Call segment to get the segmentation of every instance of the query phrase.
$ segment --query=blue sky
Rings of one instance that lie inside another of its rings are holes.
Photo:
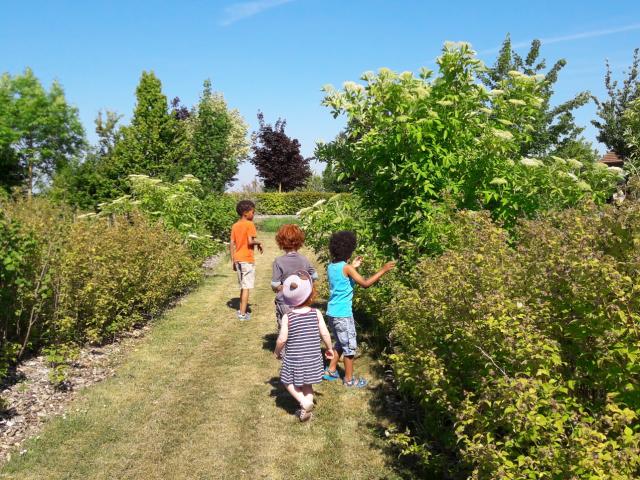
[[[287,118],[287,132],[301,141],[304,155],[311,155],[316,139],[330,140],[344,125],[320,105],[322,85],[329,83],[339,86],[346,80],[357,80],[362,72],[384,66],[398,70],[416,70],[421,66],[432,66],[445,40],[470,41],[483,60],[491,64],[507,31],[523,53],[532,38],[543,38],[543,55],[550,62],[563,56],[568,62],[557,85],[555,101],[560,102],[585,89],[603,97],[604,60],[608,58],[617,76],[630,64],[634,47],[640,47],[640,1],[572,1],[503,2],[383,0],[348,0],[160,1],[16,1],[0,0],[0,70],[15,74],[29,66],[46,85],[56,78],[63,84],[69,101],[78,107],[90,141],[95,139],[93,120],[100,109],[113,109],[129,118],[135,102],[134,91],[142,70],[153,70],[162,81],[165,94],[170,98],[178,95],[188,106],[197,102],[204,78],[211,78],[215,90],[223,92],[229,105],[240,110],[253,130],[257,124],[256,113],[260,108],[270,123],[280,117]],[[596,115],[593,104],[578,111],[577,122],[588,127],[584,136],[595,142],[595,132],[588,122]],[[248,183],[256,173],[249,163],[240,168],[240,183]]]

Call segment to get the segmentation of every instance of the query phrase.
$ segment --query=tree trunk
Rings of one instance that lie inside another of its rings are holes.
[[[279,193],[282,193],[282,185],[280,181],[279,186]]]

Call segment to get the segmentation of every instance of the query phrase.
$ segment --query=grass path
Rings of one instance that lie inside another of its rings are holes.
[[[257,287],[252,293],[253,316],[250,322],[238,322],[227,302],[238,295],[235,277],[227,261],[218,267],[216,274],[158,321],[146,339],[128,355],[114,377],[85,391],[72,406],[69,413],[50,422],[41,435],[25,445],[27,454],[17,455],[0,470],[0,478],[39,479],[305,479],[313,478],[389,479],[395,476],[371,429],[375,419],[369,409],[370,391],[349,391],[335,382],[318,386],[317,407],[313,421],[302,425],[292,415],[296,405],[278,383],[279,362],[271,355],[275,333],[273,297],[269,287],[270,265],[278,251],[271,234],[264,234],[266,253],[257,259]],[[368,358],[359,359],[358,371],[367,374]]]

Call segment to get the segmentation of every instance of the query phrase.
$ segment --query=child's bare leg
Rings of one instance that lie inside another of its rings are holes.
[[[343,362],[344,360],[345,371],[344,380],[348,382],[352,380],[353,376],[353,372],[354,368],[353,369],[354,361],[354,356],[352,355],[346,355],[345,354]]]
[[[249,297],[249,289],[241,289],[240,294],[240,307],[239,309],[241,314],[245,314],[247,310]]]
[[[313,399],[313,394],[314,394],[312,385],[306,384],[302,386],[302,391],[304,398],[304,403],[301,403],[301,406],[307,410],[311,410],[312,409],[314,404]]]
[[[328,368],[331,372],[335,372],[341,355],[342,355],[342,350],[339,346],[335,346],[335,350],[333,358],[330,360],[330,364]]]
[[[292,384],[288,384],[284,386],[286,389],[301,406],[305,405],[305,396],[301,388],[296,386]]]

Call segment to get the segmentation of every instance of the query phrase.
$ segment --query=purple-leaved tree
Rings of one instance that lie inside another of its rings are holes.
[[[265,123],[263,113],[259,112],[258,117],[260,129],[252,135],[252,147],[253,155],[250,160],[257,170],[259,176],[263,181],[266,190],[290,191],[304,185],[311,174],[310,159],[302,156],[300,152],[300,143],[295,139],[288,137],[284,131],[287,121],[279,118],[274,125]]]

